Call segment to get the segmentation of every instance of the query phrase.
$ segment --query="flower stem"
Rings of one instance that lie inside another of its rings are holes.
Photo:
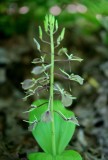
[[[54,45],[53,34],[53,30],[50,26],[50,34],[51,48],[51,68],[50,73],[51,71],[50,76],[50,101],[51,109],[52,119],[51,123],[52,135],[52,149],[54,157],[56,154],[56,150],[55,135],[55,131],[54,116],[54,111],[53,107],[54,95],[53,97],[54,93],[52,92],[54,92],[53,88],[54,84]]]

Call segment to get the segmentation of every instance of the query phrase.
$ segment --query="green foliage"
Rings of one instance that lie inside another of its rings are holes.
[[[39,36],[41,41],[50,45],[50,63],[46,62],[46,54],[37,59],[34,59],[32,63],[37,64],[39,65],[33,68],[31,72],[37,78],[28,79],[23,82],[22,81],[22,86],[26,91],[26,99],[30,96],[35,94],[39,95],[39,88],[48,90],[49,88],[49,96],[48,100],[38,99],[32,104],[30,109],[31,110],[25,111],[29,113],[29,121],[25,121],[30,123],[29,124],[29,128],[32,132],[34,137],[45,153],[45,154],[41,153],[37,154],[32,154],[28,155],[29,160],[37,159],[41,160],[42,156],[43,157],[47,159],[60,160],[65,158],[65,160],[67,159],[73,158],[73,160],[81,160],[81,158],[77,152],[71,151],[64,152],[64,148],[65,149],[74,133],[76,124],[77,125],[79,125],[78,121],[75,116],[73,112],[70,111],[65,108],[71,105],[73,100],[77,98],[73,96],[67,91],[65,91],[65,89],[61,87],[57,84],[55,84],[54,77],[55,72],[54,71],[56,61],[55,60],[55,49],[59,46],[61,42],[64,38],[65,30],[65,28],[63,28],[60,34],[55,42],[54,41],[54,36],[58,29],[58,25],[57,21],[53,15],[46,15],[44,23],[44,27],[45,31],[49,37],[50,41],[50,42],[43,40],[43,36],[42,29],[39,25]],[[83,83],[83,78],[82,78],[78,75],[74,75],[74,73],[69,74],[65,71],[61,69],[60,69],[63,74],[65,79],[71,81],[75,81],[82,85]],[[71,54],[70,56],[66,48],[61,48],[58,52],[59,57],[63,52],[66,55],[67,59],[67,63],[69,63],[75,60],[78,61],[82,61],[82,59],[75,57]],[[41,53],[40,46],[40,45],[35,38],[34,41],[40,53]],[[59,94],[61,98],[61,100],[55,100],[54,94]],[[38,74],[38,79],[37,77]]]
[[[54,101],[54,116],[55,128],[56,146],[56,150],[57,154],[61,154],[62,153],[69,142],[73,134],[75,129],[75,125],[74,122],[70,121],[67,122],[67,121],[62,118],[59,114],[59,112],[68,119],[68,118],[73,117],[74,117],[74,114],[70,111],[64,108],[64,107],[60,101]],[[41,106],[39,105],[44,104],[40,107],[37,107],[37,108],[30,112],[29,121],[31,122],[35,120],[35,117],[37,117],[38,122],[36,127],[32,131],[33,135],[38,143],[41,147],[46,153],[53,154],[52,148],[52,144],[51,137],[52,139],[51,130],[51,121],[47,122],[42,121],[42,116],[48,108],[48,101],[46,100],[37,100],[37,101],[32,104],[36,106]]]
[[[27,33],[28,30],[31,25],[31,23],[36,21],[40,22],[44,19],[44,15],[47,13],[49,13],[50,8],[56,5],[58,5],[61,9],[62,10],[61,15],[57,18],[59,19],[59,23],[63,24],[63,26],[67,26],[67,25],[71,27],[73,26],[77,26],[80,28],[83,35],[90,34],[103,26],[101,22],[101,20],[97,19],[97,15],[100,15],[102,20],[108,15],[108,1],[106,0],[73,0],[75,1],[69,0],[58,0],[54,1],[48,0],[35,0],[20,1],[4,0],[6,1],[1,1],[0,6],[0,32],[5,35],[8,36],[10,36],[16,33]],[[71,13],[67,11],[67,6],[70,4],[77,4],[82,5],[87,8],[87,11],[83,13],[79,12]],[[25,6],[28,7],[29,11],[27,13],[23,14],[19,12],[20,8]],[[56,29],[58,25],[56,20],[56,22]],[[47,31],[47,25],[45,28],[46,28]],[[91,27],[86,27],[89,26]]]
[[[34,160],[42,160],[40,159],[49,160],[65,160],[63,159],[68,160],[72,160],[70,159],[75,160],[82,160],[81,155],[80,157],[79,153],[76,153],[78,152],[71,150],[67,150],[69,151],[65,151],[60,155],[58,155],[54,157],[51,155],[47,153],[31,153],[28,157],[29,159]]]

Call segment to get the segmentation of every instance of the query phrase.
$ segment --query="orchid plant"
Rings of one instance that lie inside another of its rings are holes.
[[[45,33],[49,36],[50,42],[43,40],[43,32],[41,26],[39,26],[39,36],[40,40],[50,46],[50,64],[46,60],[46,55],[44,51],[42,51],[41,47],[38,41],[34,37],[34,42],[36,45],[39,52],[45,54],[35,59],[31,62],[36,65],[31,72],[35,76],[31,79],[27,79],[22,83],[22,87],[26,92],[25,101],[29,97],[33,95],[38,95],[44,89],[48,93],[49,99],[43,99],[37,98],[36,102],[33,102],[29,110],[24,112],[29,113],[29,120],[25,122],[29,122],[29,127],[34,137],[44,152],[36,152],[28,154],[28,159],[31,160],[71,160],[69,159],[76,160],[82,160],[80,154],[73,150],[65,150],[65,149],[74,133],[76,125],[79,125],[78,121],[75,116],[73,112],[68,110],[66,107],[71,106],[72,102],[77,97],[74,97],[59,84],[55,83],[54,79],[55,71],[54,71],[56,63],[59,63],[59,61],[65,61],[70,63],[73,61],[77,61],[81,62],[82,60],[81,58],[77,57],[72,54],[68,54],[68,50],[64,47],[60,48],[60,44],[64,37],[65,32],[65,28],[63,28],[55,43],[54,37],[58,29],[58,22],[53,15],[45,15],[44,27]],[[73,73],[69,74],[63,69],[59,68],[62,77],[67,80],[71,81],[75,81],[82,85],[84,80],[80,76]],[[59,57],[63,54],[65,55],[66,59],[62,60],[58,59],[55,59],[55,50],[59,45],[59,49],[57,53]],[[59,95],[59,99],[55,99],[55,94]],[[59,73],[55,73],[59,75]]]

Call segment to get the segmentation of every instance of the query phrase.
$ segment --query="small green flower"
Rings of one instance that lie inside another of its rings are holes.
[[[48,110],[44,112],[41,117],[41,121],[46,122],[50,122],[52,119],[51,112],[52,111]]]

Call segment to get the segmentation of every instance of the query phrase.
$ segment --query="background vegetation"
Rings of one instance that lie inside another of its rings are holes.
[[[35,98],[35,96],[30,99],[26,102],[22,101],[24,94],[21,88],[20,82],[31,76],[30,71],[33,66],[31,63],[32,59],[40,56],[33,41],[33,37],[38,37],[38,26],[41,25],[46,14],[51,13],[57,17],[60,28],[66,27],[66,32],[63,46],[68,48],[71,53],[84,59],[83,63],[73,63],[72,65],[73,71],[82,76],[85,80],[83,87],[78,86],[75,84],[69,84],[59,78],[55,79],[60,83],[61,81],[67,89],[71,88],[74,96],[78,97],[69,109],[74,110],[75,113],[79,120],[80,125],[77,129],[75,136],[69,147],[79,151],[81,153],[85,160],[107,160],[108,158],[108,117],[107,113],[108,103],[107,99],[108,97],[108,0],[25,0],[1,0],[0,3],[0,136],[1,145],[0,150],[0,160],[7,159],[9,160],[25,158],[28,151],[34,150],[41,150],[32,137],[31,133],[27,131],[27,125],[22,120],[27,118],[27,115],[21,113],[28,108],[31,103]],[[44,50],[48,52],[48,46],[42,43]],[[67,64],[61,63],[62,66],[67,70]],[[43,98],[46,93],[42,93]]]

